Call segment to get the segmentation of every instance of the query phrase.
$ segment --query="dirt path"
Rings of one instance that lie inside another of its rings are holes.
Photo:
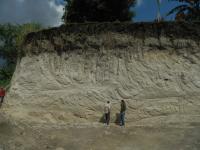
[[[179,128],[167,127],[163,128],[143,127],[130,127],[122,128],[115,125],[111,125],[110,128],[100,124],[88,125],[70,125],[66,126],[46,125],[26,125],[22,124],[14,125],[4,122],[0,122],[0,150],[54,150],[200,150],[200,126],[196,126],[184,128]]]

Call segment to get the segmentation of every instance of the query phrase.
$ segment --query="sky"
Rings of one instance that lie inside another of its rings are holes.
[[[136,6],[133,10],[135,10],[136,14],[136,17],[134,19],[135,21],[140,22],[146,22],[155,20],[156,16],[157,18],[157,13],[158,9],[156,0],[138,0],[138,2]],[[170,9],[174,8],[174,7],[179,5],[179,3],[177,2],[166,0],[161,0],[161,16],[166,20],[172,20],[174,19],[174,15],[170,16],[167,17],[166,15],[169,11]]]
[[[52,27],[53,26],[58,26],[62,24],[62,22],[61,18],[63,14],[63,8],[64,4],[63,0],[0,0],[0,24],[7,23],[22,24],[32,22],[39,23],[43,25],[44,26]],[[155,19],[157,15],[157,9],[156,0],[137,0],[138,2],[134,9],[136,13],[136,17],[133,20],[136,22],[142,22],[151,21],[155,20]],[[164,18],[165,14],[173,7],[177,5],[177,2],[170,2],[167,0],[160,0],[162,1],[161,8],[161,13]],[[173,15],[172,17],[168,17],[165,19],[169,20],[173,19]]]
[[[61,19],[63,12],[63,1],[61,0],[0,0],[0,24],[5,23],[9,23],[22,24],[32,22],[39,23],[43,25],[44,26],[57,26],[61,24],[62,23]]]

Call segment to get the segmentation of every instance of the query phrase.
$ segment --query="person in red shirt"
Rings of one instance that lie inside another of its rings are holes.
[[[0,106],[1,108],[5,95],[5,91],[1,86],[0,88]]]

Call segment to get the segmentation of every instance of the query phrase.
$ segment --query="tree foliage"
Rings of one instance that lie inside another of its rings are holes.
[[[40,30],[41,28],[41,26],[37,24],[31,23],[30,24],[18,25],[4,24],[6,25],[0,25],[0,58],[5,60],[5,62],[0,68],[0,85],[6,85],[10,80],[14,71],[19,53],[21,52],[21,44],[23,43],[25,35],[31,32]]]
[[[182,3],[182,4],[174,8],[170,11],[168,12],[167,16],[168,16],[175,13],[176,17],[175,18],[176,20],[189,21],[200,21],[200,0],[168,0],[171,1],[178,1],[178,2]]]
[[[87,22],[103,22],[122,21],[129,21],[133,18],[134,14],[134,12],[130,10],[135,5],[136,1],[137,0],[64,0],[66,1],[65,12],[63,16],[63,19],[65,23],[74,22],[78,23]]]

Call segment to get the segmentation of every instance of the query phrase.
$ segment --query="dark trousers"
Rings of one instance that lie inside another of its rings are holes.
[[[2,106],[4,98],[4,96],[0,96],[0,108]]]
[[[105,122],[108,126],[109,125],[110,119],[110,113],[105,113]]]
[[[0,96],[0,103],[3,103],[4,97],[5,96]]]
[[[125,112],[121,112],[120,115],[120,126],[125,126]]]

